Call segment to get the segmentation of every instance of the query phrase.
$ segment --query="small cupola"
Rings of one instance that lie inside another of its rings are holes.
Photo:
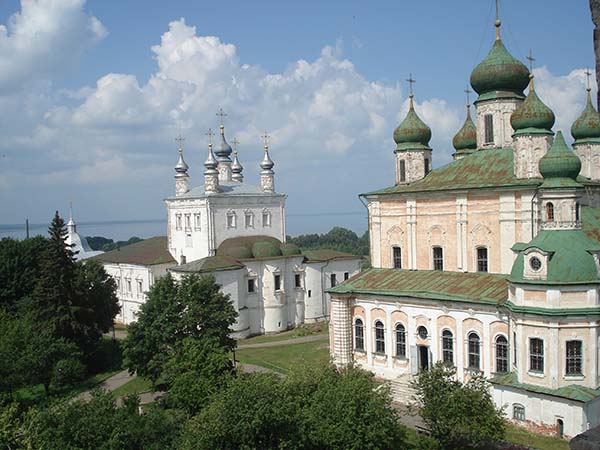
[[[539,164],[539,169],[544,181],[540,188],[557,187],[582,187],[576,180],[581,169],[581,163],[579,159],[567,146],[565,142],[561,131],[557,132],[553,143],[548,153],[541,158]]]
[[[587,91],[586,106],[581,114],[571,126],[571,134],[575,141],[575,143],[580,143],[585,141],[592,140],[600,142],[600,116],[592,104],[590,89],[588,85]]]
[[[530,79],[529,92],[523,103],[512,113],[510,120],[512,126],[516,134],[527,134],[546,133],[550,132],[555,122],[555,116],[552,110],[544,104],[537,94],[534,88],[534,78],[532,73]]]
[[[477,136],[476,127],[471,118],[470,109],[470,105],[467,100],[466,111],[466,118],[464,124],[454,137],[452,142],[456,151],[454,155],[454,159],[459,159],[477,150]],[[466,90],[467,94],[470,91]]]

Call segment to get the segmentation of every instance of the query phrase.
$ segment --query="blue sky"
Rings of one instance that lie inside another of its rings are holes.
[[[0,11],[0,121],[0,223],[49,220],[54,209],[66,212],[69,199],[74,200],[80,221],[163,218],[163,198],[173,192],[174,137],[180,132],[186,136],[186,153],[194,186],[201,183],[206,128],[218,126],[214,113],[221,105],[229,114],[226,122],[228,139],[240,138],[240,155],[248,183],[257,182],[257,164],[260,159],[260,130],[271,130],[277,189],[288,194],[289,214],[362,211],[356,194],[393,183],[391,134],[406,111],[406,77],[414,73],[417,110],[433,130],[434,167],[448,162],[452,151],[450,140],[464,119],[464,89],[472,69],[488,52],[493,40],[493,1],[471,0],[416,2],[307,1],[299,2],[232,2],[64,0],[1,0]],[[536,60],[537,91],[557,114],[557,128],[567,128],[584,105],[583,68],[593,66],[592,30],[588,2],[501,0],[502,37],[512,54],[522,60],[532,47]]]

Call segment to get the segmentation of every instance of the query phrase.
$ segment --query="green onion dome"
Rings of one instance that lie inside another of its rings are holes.
[[[575,181],[581,169],[581,162],[577,156],[567,146],[565,142],[561,131],[558,131],[550,150],[540,159],[539,166],[539,170],[544,179],[544,185],[541,187],[550,187],[546,181],[550,179],[569,179]]]
[[[479,95],[479,100],[501,97],[524,97],[523,91],[527,86],[529,82],[529,72],[526,66],[512,56],[507,50],[501,40],[497,38],[491,50],[484,60],[479,63],[471,73],[470,81],[473,88]]]
[[[589,88],[587,94],[587,100],[586,105],[582,113],[576,121],[572,124],[571,133],[576,142],[583,139],[595,139],[600,138],[600,116],[594,107],[592,103]]]
[[[529,93],[523,103],[513,112],[510,119],[511,125],[515,132],[527,129],[536,129],[550,131],[555,123],[555,116],[552,110],[542,102],[535,91],[532,76]]]
[[[413,107],[413,98],[411,94],[410,99],[410,105],[408,113],[404,120],[401,123],[394,131],[394,140],[397,145],[396,151],[417,148],[424,148],[429,149],[428,145],[431,138],[431,130],[418,116]]]
[[[458,153],[469,153],[477,148],[476,132],[476,128],[471,118],[470,113],[470,105],[467,105],[467,115],[464,123],[461,129],[457,133],[454,137],[452,142],[454,147]]]

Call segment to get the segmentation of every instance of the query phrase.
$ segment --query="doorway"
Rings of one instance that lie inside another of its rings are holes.
[[[419,345],[418,348],[419,370],[421,371],[428,370],[429,368],[429,347],[427,346]]]
[[[558,437],[562,439],[564,436],[564,423],[562,419],[557,419],[557,433]]]

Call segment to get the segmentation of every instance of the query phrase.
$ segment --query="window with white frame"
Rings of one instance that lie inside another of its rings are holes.
[[[480,272],[488,272],[488,249],[485,247],[478,247],[476,248],[477,258],[477,271]]]
[[[254,293],[256,290],[256,280],[253,278],[249,278],[247,281],[247,292],[250,293]]]
[[[143,284],[142,280],[137,280],[137,292],[138,294],[142,294],[143,292]]]
[[[274,277],[274,287],[275,291],[280,291],[281,289],[281,275],[279,274],[275,274]]]
[[[334,273],[332,274],[330,274],[330,284],[332,288],[336,286],[337,284],[336,274]]]
[[[271,225],[271,213],[267,210],[263,210],[262,215],[262,226],[265,227],[270,227]]]
[[[393,248],[392,246],[393,260],[393,267],[397,269],[401,269],[402,267],[402,255],[401,248],[398,246],[394,246]]]
[[[444,270],[443,248],[438,246],[436,246],[432,248],[433,269],[436,270]]]
[[[233,211],[229,211],[227,214],[227,228],[236,228],[236,213]]]
[[[363,322],[360,318],[356,318],[354,325],[354,344],[355,350],[364,351],[364,326]]]
[[[514,404],[513,407],[513,419],[521,421],[525,420],[525,408],[523,405],[519,404]]]
[[[301,274],[297,273],[295,274],[294,275],[294,284],[295,288],[300,288],[302,287],[301,278]]]
[[[195,213],[194,216],[194,227],[196,230],[200,230],[201,228],[201,214],[199,213]]]
[[[544,373],[544,343],[542,339],[538,338],[530,338],[529,343],[530,349],[529,347],[530,365],[529,370],[533,372]]]
[[[400,323],[398,323],[395,328],[396,350],[396,357],[401,358],[406,358],[406,333],[404,325]]]
[[[442,333],[442,360],[445,364],[452,365],[454,364],[454,359],[453,354],[454,356],[453,341],[454,341],[453,337],[453,333],[449,330],[444,330]]]
[[[254,214],[250,211],[245,211],[244,216],[245,228],[253,228],[254,226]]]
[[[349,278],[349,272],[344,272],[344,281],[348,280]]]
[[[385,354],[385,331],[383,323],[379,319],[375,323],[375,353]]]
[[[491,114],[485,114],[484,117],[484,136],[485,144],[490,144],[494,142],[493,119],[493,115]]]
[[[191,228],[191,214],[185,214],[185,226],[186,230],[190,230]]]
[[[131,280],[129,279],[126,280],[127,292],[130,293],[132,292],[132,287]]]
[[[505,336],[500,335],[495,339],[496,363],[496,373],[504,373],[508,372],[508,342]]]
[[[468,368],[474,370],[480,370],[480,338],[478,334],[474,332],[470,332],[468,336]]]
[[[566,375],[582,375],[582,341],[576,340],[571,341],[566,341]]]
[[[121,286],[121,282],[120,278],[115,278],[117,291],[120,291]]]
[[[182,228],[182,217],[179,213],[175,215],[175,218],[176,230],[181,230]]]

